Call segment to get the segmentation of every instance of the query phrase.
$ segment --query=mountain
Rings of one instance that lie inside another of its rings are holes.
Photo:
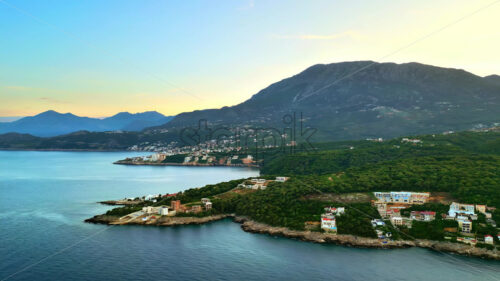
[[[498,75],[491,75],[484,77],[484,79],[489,81],[498,85],[500,85],[500,76]]]
[[[147,127],[155,126],[167,123],[173,117],[168,117],[156,112],[148,112],[132,114],[127,112],[119,113],[111,117],[100,119],[95,118],[81,117],[68,113],[63,114],[50,110],[34,116],[22,118],[16,121],[5,123],[0,123],[0,133],[15,133],[30,134],[36,136],[47,137],[66,134],[82,130],[99,132],[120,130],[129,131],[139,131]]]
[[[491,124],[500,121],[500,82],[499,76],[480,77],[463,70],[438,67],[416,63],[378,63],[371,61],[358,61],[315,65],[296,75],[273,84],[257,93],[248,100],[236,106],[182,113],[160,128],[181,128],[187,126],[197,126],[199,119],[205,119],[214,125],[249,125],[280,128],[290,126],[283,123],[283,117],[294,112],[298,116],[302,113],[305,126],[316,128],[317,132],[314,137],[317,140],[340,140],[379,137],[389,138],[404,135],[431,133],[452,130],[463,130]]]

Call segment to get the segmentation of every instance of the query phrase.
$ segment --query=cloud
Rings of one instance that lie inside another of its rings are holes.
[[[355,39],[360,37],[360,33],[355,31],[346,31],[341,33],[325,35],[313,34],[288,35],[274,35],[273,38],[278,39],[285,39],[306,40],[334,40],[338,39],[345,38]]]

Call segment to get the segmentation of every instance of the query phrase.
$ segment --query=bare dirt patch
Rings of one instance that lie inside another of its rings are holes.
[[[342,194],[328,193],[324,193],[322,194],[315,194],[306,196],[305,199],[331,202],[346,203],[361,203],[370,202],[373,198],[371,193],[346,193]]]

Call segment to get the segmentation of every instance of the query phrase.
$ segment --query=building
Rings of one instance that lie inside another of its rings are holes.
[[[195,213],[197,213],[202,212],[202,208],[201,205],[193,205],[190,210],[190,212]]]
[[[250,155],[249,155],[245,158],[244,158],[241,160],[243,164],[251,164],[255,161],[253,161],[253,157]]]
[[[407,142],[416,144],[417,143],[421,143],[422,141],[418,139],[414,139],[404,138],[403,137],[402,142]]]
[[[142,210],[144,213],[148,214],[152,214],[157,213],[158,208],[150,206],[145,206],[147,207],[143,207]]]
[[[165,215],[169,215],[169,208],[165,206],[161,206],[159,209],[158,214],[163,216],[163,215],[167,216]]]
[[[450,206],[449,212],[448,213],[450,217],[455,217],[458,215],[467,215],[467,216],[476,214],[474,212],[475,209],[473,204],[464,204],[453,202]]]
[[[205,203],[210,202],[210,199],[208,198],[202,198],[201,200],[202,204],[207,204]]]
[[[393,216],[395,217],[391,217],[391,223],[396,226],[401,226],[405,223],[403,223],[403,218],[399,216]]]
[[[276,177],[275,181],[278,182],[285,182],[290,178],[288,177]]]
[[[472,229],[472,222],[469,220],[464,220],[460,219],[462,220],[458,220],[459,228],[461,232],[466,233],[471,233]]]
[[[172,200],[171,203],[171,208],[175,211],[180,211],[181,209],[181,201],[179,200]]]
[[[323,214],[321,217],[321,228],[326,231],[329,232],[337,232],[336,221],[336,219],[334,215],[332,214]]]
[[[489,235],[485,235],[484,238],[484,242],[487,244],[494,244],[493,236]]]
[[[420,192],[407,192],[404,191],[400,192],[374,192],[374,195],[377,199],[377,203],[392,203],[413,204],[422,204],[427,202],[430,195],[428,192],[418,193]]]
[[[410,215],[410,217],[412,220],[423,221],[431,221],[435,219],[435,217],[436,213],[431,211],[412,211]]]
[[[209,210],[212,209],[212,203],[210,202],[206,202],[205,205],[205,210]]]
[[[330,214],[340,215],[345,213],[345,207],[337,207],[339,208],[333,207],[325,207],[324,209],[326,213],[332,213]]]
[[[475,207],[476,211],[478,211],[480,213],[484,213],[482,214],[486,213],[486,205],[476,205],[476,209]]]

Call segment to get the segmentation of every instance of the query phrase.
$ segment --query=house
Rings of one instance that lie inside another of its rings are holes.
[[[431,211],[412,211],[410,215],[410,217],[412,220],[425,221],[431,221],[435,219],[435,217],[436,213]]]
[[[415,139],[403,138],[401,142],[407,142],[416,144],[417,143],[421,143],[422,141],[418,139]]]
[[[460,214],[461,215],[473,215],[475,214],[474,211],[475,210],[474,205],[468,204],[464,204],[453,202],[450,206],[448,213],[450,217],[455,217]]]
[[[205,203],[210,202],[210,199],[208,198],[202,198],[201,200],[202,204],[207,204]]]
[[[190,212],[194,213],[198,213],[202,211],[202,209],[201,205],[193,205],[190,210]]]
[[[466,233],[471,233],[472,229],[472,222],[469,220],[464,220],[460,219],[459,221],[458,219],[459,228],[461,232]]]
[[[486,213],[486,205],[476,205],[475,208],[476,206],[476,211],[480,212],[481,213]]]
[[[339,208],[333,207],[325,207],[324,209],[326,213],[331,213],[336,215],[340,215],[345,213],[345,207],[337,207]]]
[[[494,244],[493,237],[494,236],[489,235],[485,235],[484,238],[484,242],[487,244]]]
[[[212,209],[212,202],[206,202],[205,205],[205,210],[209,210]]]
[[[402,226],[403,224],[403,218],[399,216],[393,216],[395,217],[391,217],[391,223],[396,226]]]
[[[321,228],[326,231],[329,232],[337,232],[336,221],[336,219],[334,215],[332,214],[323,214],[321,217]]]
[[[243,164],[251,164],[255,161],[253,161],[253,157],[250,155],[247,156],[247,157],[241,160]]]
[[[163,206],[162,205],[159,209],[158,214],[164,216],[169,215],[169,207]]]
[[[147,207],[143,207],[142,210],[144,213],[148,214],[152,214],[157,213],[158,208],[150,206],[145,206]]]
[[[288,177],[276,177],[275,181],[278,182],[285,182],[290,178]]]

